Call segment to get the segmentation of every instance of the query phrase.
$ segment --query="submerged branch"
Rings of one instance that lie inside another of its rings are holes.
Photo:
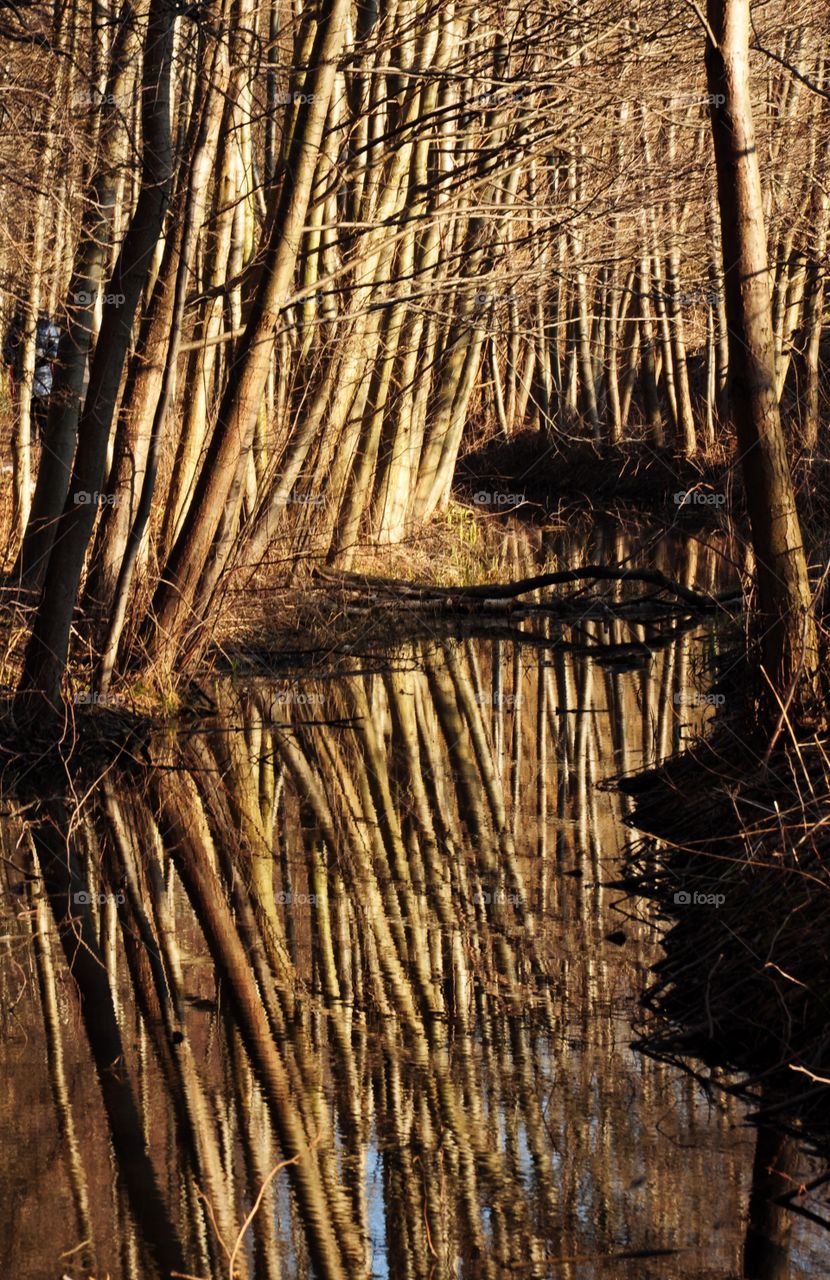
[[[587,565],[580,567],[540,574],[507,583],[497,583],[466,587],[418,586],[360,575],[342,574],[327,570],[318,570],[316,576],[346,592],[371,592],[371,603],[379,606],[384,600],[408,604],[441,605],[446,608],[468,607],[474,605],[486,608],[516,600],[532,592],[570,583],[597,581],[646,584],[668,594],[697,611],[712,612],[736,604],[741,598],[740,591],[735,590],[717,595],[696,591],[655,570],[617,568],[603,565]],[[574,600],[573,596],[562,597],[563,604]]]

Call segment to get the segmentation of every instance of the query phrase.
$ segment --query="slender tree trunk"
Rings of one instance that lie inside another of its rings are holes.
[[[801,342],[802,353],[798,363],[799,374],[803,381],[799,389],[803,409],[802,428],[804,445],[808,451],[813,452],[818,444],[820,421],[820,348],[823,329],[826,267],[828,242],[828,222],[830,218],[830,196],[823,185],[816,184],[813,200],[814,235],[807,276],[803,331]]]
[[[149,520],[167,411],[172,398],[182,327],[186,288],[191,270],[194,247],[204,211],[204,202],[200,194],[206,185],[208,168],[213,154],[211,136],[218,122],[217,106],[221,106],[221,95],[227,78],[219,63],[220,50],[214,48],[215,57],[207,66],[208,83],[205,101],[199,118],[195,118],[196,134],[192,144],[192,157],[186,173],[183,192],[183,225],[179,234],[172,239],[180,253],[174,283],[167,281],[166,290],[172,294],[163,371],[155,405],[143,469],[134,476],[135,484],[142,477],[133,523],[128,527],[115,525],[109,532],[115,546],[110,548],[111,562],[115,564],[113,552],[119,553],[120,560],[113,598],[107,601],[111,610],[96,686],[100,691],[106,691],[112,677],[118,646],[125,620],[131,585]],[[128,505],[124,493],[124,508]]]
[[[658,394],[655,361],[655,339],[651,305],[651,289],[650,256],[644,244],[641,256],[639,278],[641,326],[642,339],[640,344],[642,353],[641,376],[645,416],[652,442],[658,447],[663,447],[665,440],[663,423]]]
[[[121,9],[112,48],[110,73],[101,88],[100,127],[98,109],[89,111],[89,128],[100,135],[96,170],[92,178],[70,284],[67,309],[68,321],[61,336],[41,460],[29,519],[15,572],[25,588],[38,589],[43,583],[58,521],[63,509],[71,478],[85,370],[90,348],[98,294],[105,274],[112,237],[122,169],[127,160],[130,142],[124,106],[132,91],[140,42],[136,27],[137,13],[131,0],[127,0]]]
[[[336,62],[343,44],[347,11],[347,0],[330,0],[319,25],[310,63],[314,69],[298,123],[279,204],[275,209],[259,285],[246,330],[239,344],[230,378],[220,406],[216,431],[205,458],[194,497],[159,584],[145,636],[148,656],[171,664],[186,627],[201,620],[191,612],[216,533],[223,521],[226,529],[241,501],[239,486],[240,463],[247,460],[271,361],[273,345],[282,304],[293,276],[336,71]],[[220,556],[212,571],[214,578],[221,572],[226,557]]]
[[[710,301],[715,322],[716,364],[715,383],[715,401],[718,421],[722,424],[727,421],[729,412],[728,382],[729,366],[729,344],[719,213],[716,189],[713,185],[707,205],[707,228],[711,246],[709,276],[712,293]]]
[[[45,705],[55,708],[60,701],[61,682],[67,659],[70,629],[87,549],[96,519],[98,496],[103,480],[109,436],[135,313],[161,232],[168,200],[172,167],[169,100],[172,45],[175,16],[172,0],[152,0],[145,41],[142,89],[143,139],[141,192],[113,274],[79,430],[79,441],[72,481],[56,535],[40,605],[26,654],[17,709],[35,713]]]
[[[578,368],[582,383],[582,401],[593,439],[598,442],[601,436],[591,345],[591,323],[589,314],[587,274],[583,260],[583,240],[578,224],[578,205],[582,203],[581,176],[578,172],[578,148],[574,147],[574,156],[570,163],[568,178],[568,190],[572,205],[571,217],[575,220],[572,226],[570,247],[575,269],[575,321]]]
[[[195,343],[185,376],[189,392],[180,429],[161,535],[161,555],[165,556],[178,535],[191,498],[204,443],[217,363],[221,361],[221,349],[215,340],[222,333],[223,319],[222,297],[211,294],[204,302],[195,327]],[[236,194],[236,168],[232,121],[236,82],[234,77],[229,88],[225,112],[220,126],[214,195],[210,222],[211,228],[203,288],[217,291],[230,273],[228,268]]]
[[[103,511],[96,534],[86,595],[110,621],[110,633],[120,632],[120,622],[114,620],[122,606],[114,602],[118,582],[132,580],[132,566],[125,571],[125,559],[136,561],[146,522],[146,514],[137,546],[128,549],[142,503],[147,506],[153,490],[154,470],[150,455],[157,459],[164,414],[173,392],[186,287],[191,280],[195,243],[203,218],[210,171],[215,152],[215,140],[227,77],[227,64],[216,41],[203,36],[196,72],[199,78],[185,148],[186,159],[178,190],[173,197],[161,265],[129,373],[114,443],[115,456],[108,487],[114,502]],[[221,12],[214,13],[214,21],[221,24]]]
[[[730,350],[731,405],[742,463],[756,565],[758,597],[758,635],[766,674],[779,696],[786,698],[802,670],[811,679],[817,667],[817,648],[806,560],[776,394],[775,357],[761,183],[751,108],[749,65],[750,0],[708,0],[708,21],[717,44],[707,41],[706,60],[719,197]]]

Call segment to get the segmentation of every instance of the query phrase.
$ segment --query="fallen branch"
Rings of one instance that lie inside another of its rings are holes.
[[[541,574],[507,583],[499,583],[468,587],[417,586],[364,575],[344,575],[325,569],[318,570],[316,575],[330,583],[336,583],[342,590],[358,592],[372,591],[375,596],[424,601],[436,600],[451,604],[469,601],[508,601],[548,587],[586,581],[629,582],[649,585],[670,594],[699,611],[711,612],[735,603],[740,599],[740,592],[735,590],[717,595],[695,591],[655,570],[628,569],[599,565],[586,566]]]

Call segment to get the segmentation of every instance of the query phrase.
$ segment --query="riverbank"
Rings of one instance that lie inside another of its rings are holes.
[[[528,429],[509,438],[494,436],[459,458],[454,493],[487,516],[499,511],[510,511],[532,520],[568,513],[577,506],[607,514],[633,513],[672,528],[695,530],[746,521],[742,471],[732,441],[725,441],[710,451],[686,458],[669,448],[659,448],[644,440],[632,440],[616,445],[596,445],[586,440],[562,440]],[[811,543],[825,542],[830,536],[830,459],[821,453],[809,456],[794,443],[792,469],[805,534]]]
[[[406,599],[406,587],[468,588],[488,583],[502,584],[577,565],[657,568],[674,577],[672,543],[710,545],[723,560],[719,583],[689,579],[684,585],[715,593],[725,585],[738,587],[751,567],[739,470],[723,456],[690,463],[636,442],[603,452],[582,441],[554,449],[539,432],[523,432],[509,440],[494,440],[460,460],[450,506],[399,544],[378,545],[366,540],[353,549],[351,575],[402,586],[400,610],[357,608],[354,593],[328,588],[325,560],[310,544],[300,553],[289,528],[256,569],[241,563],[227,575],[210,620],[211,645],[199,670],[230,669],[262,661],[269,670],[280,654],[359,650],[366,640],[383,645],[395,636],[411,635],[415,619]],[[108,698],[122,698],[148,712],[181,704],[189,695],[170,673],[157,670],[149,677],[129,665]],[[25,614],[9,606],[6,611],[5,642],[0,661],[0,692],[11,693],[18,683],[27,628]],[[75,623],[74,659],[69,684],[71,697],[92,698],[93,676],[81,655],[96,653],[96,619],[82,614]],[[807,537],[819,564],[827,540],[823,499],[814,495],[808,514]],[[7,577],[4,597],[11,603],[17,594]],[[818,487],[806,485],[806,464],[795,471],[812,494]],[[6,569],[10,572],[12,546],[7,536]],[[138,628],[140,613],[130,622],[129,632]],[[825,465],[814,461],[812,474]]]
[[[825,1159],[830,1159],[830,1043],[828,1039],[830,944],[826,924],[830,893],[830,739],[828,735],[796,738],[785,724],[773,750],[752,745],[731,702],[703,741],[658,768],[620,780],[620,788],[634,802],[628,823],[644,836],[630,852],[622,885],[637,903],[651,902],[649,916],[664,921],[663,954],[642,1002],[646,1012],[639,1047],[653,1057],[673,1062],[745,1098],[754,1108],[755,1119],[795,1134]]]

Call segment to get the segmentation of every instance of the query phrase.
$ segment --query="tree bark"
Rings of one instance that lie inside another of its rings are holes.
[[[770,289],[761,182],[751,106],[749,63],[750,0],[709,0],[706,13],[715,42],[707,40],[706,61],[719,199],[729,337],[731,407],[742,465],[756,566],[758,601],[757,634],[766,675],[779,696],[786,699],[802,672],[810,679],[817,667],[818,658],[806,559],[776,394],[775,352],[771,318]]]

